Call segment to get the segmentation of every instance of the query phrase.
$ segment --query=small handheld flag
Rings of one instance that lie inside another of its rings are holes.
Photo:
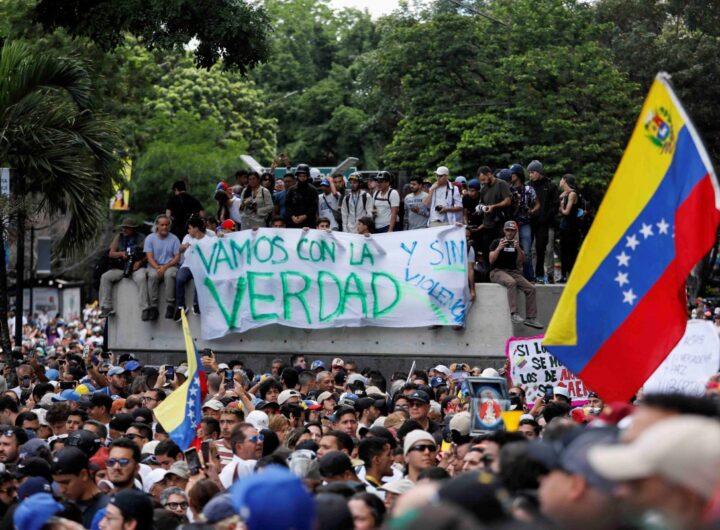
[[[543,345],[606,401],[627,400],[637,391],[671,351],[683,335],[687,319],[685,282],[689,272],[714,244],[720,217],[720,189],[707,153],[694,127],[670,85],[668,75],[660,72],[653,83],[622,159],[579,254],[577,261],[548,328]]]

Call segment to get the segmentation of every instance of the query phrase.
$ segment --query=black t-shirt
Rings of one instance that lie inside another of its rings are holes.
[[[518,253],[515,247],[508,245],[499,253],[498,257],[491,266],[492,269],[519,270],[517,262]],[[491,252],[498,248],[501,239],[496,239],[491,243],[490,248]]]
[[[75,501],[82,513],[82,523],[85,528],[91,528],[92,522],[95,515],[100,509],[106,507],[110,500],[110,497],[103,493],[98,493],[90,499],[86,501]]]
[[[172,220],[171,230],[181,241],[186,233],[186,223],[191,215],[200,212],[203,208],[199,200],[188,193],[184,192],[176,195],[172,195],[167,202],[166,209],[171,210]]]
[[[479,227],[482,223],[483,215],[482,213],[478,214],[475,210],[480,203],[480,199],[479,195],[474,199],[468,195],[464,195],[462,199],[462,205],[464,209],[468,211],[468,224],[474,226]]]

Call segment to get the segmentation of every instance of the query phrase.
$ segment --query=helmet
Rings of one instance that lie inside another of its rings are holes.
[[[299,164],[296,168],[295,172],[296,176],[301,173],[303,173],[309,176],[310,176],[310,167],[306,164]]]
[[[317,179],[322,178],[322,174],[320,170],[317,168],[314,167],[310,169],[310,177],[313,179]]]

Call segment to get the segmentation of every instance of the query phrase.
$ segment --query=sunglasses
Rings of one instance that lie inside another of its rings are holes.
[[[188,503],[186,502],[169,502],[164,506],[172,510],[183,509],[181,510],[186,510],[188,507]]]
[[[424,451],[431,452],[436,452],[436,447],[433,445],[417,445],[417,446],[410,447],[409,452],[426,452]]]
[[[413,408],[419,408],[425,406],[426,404],[425,402],[417,401],[411,401],[408,406],[408,407]]]
[[[252,443],[264,442],[264,435],[260,434],[248,438],[248,440]]]
[[[125,437],[131,440],[136,440],[134,439],[142,438],[144,439],[145,437],[139,434],[133,433],[127,433],[126,432]]]
[[[125,467],[129,465],[131,461],[130,459],[126,458],[121,458],[119,459],[113,458],[107,460],[106,465],[108,467],[113,467],[119,464],[121,468],[122,467]]]

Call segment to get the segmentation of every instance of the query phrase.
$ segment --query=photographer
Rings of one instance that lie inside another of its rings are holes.
[[[267,218],[272,212],[274,207],[271,192],[266,188],[261,186],[259,174],[253,171],[248,174],[248,185],[242,192],[240,209],[241,213],[241,230],[263,227],[267,227]]]
[[[463,221],[463,208],[461,195],[459,189],[449,182],[449,168],[441,166],[436,169],[437,180],[431,187],[428,195],[423,199],[423,203],[430,208],[429,227],[448,225]]]
[[[113,238],[108,255],[109,259],[110,269],[101,275],[99,295],[101,310],[100,317],[103,318],[113,314],[112,287],[114,283],[131,276],[139,288],[144,281],[145,277],[143,269],[147,260],[143,252],[144,235],[137,233],[138,225],[129,218],[124,218],[120,227],[121,231]]]
[[[490,246],[489,261],[492,268],[490,275],[490,280],[505,287],[507,291],[512,323],[523,323],[527,326],[539,329],[545,327],[535,320],[537,315],[536,294],[535,287],[522,275],[521,270],[525,258],[525,254],[520,245],[517,236],[517,223],[513,221],[506,221],[503,228],[504,237],[493,241]],[[517,299],[517,289],[522,290],[526,298],[526,318],[524,319],[518,314]]]

